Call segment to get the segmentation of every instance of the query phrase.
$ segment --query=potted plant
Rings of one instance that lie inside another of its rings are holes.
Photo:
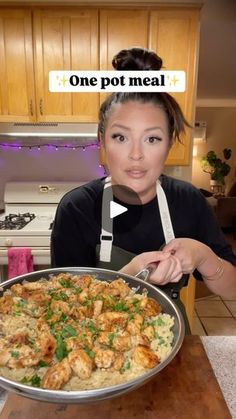
[[[231,169],[230,165],[217,156],[215,152],[212,150],[205,154],[207,155],[202,157],[201,161],[201,165],[203,169],[203,171],[210,174],[211,178],[211,184],[220,185],[225,185],[225,178],[229,173]],[[233,150],[225,148],[223,151],[224,158],[225,160],[229,160],[231,156]]]

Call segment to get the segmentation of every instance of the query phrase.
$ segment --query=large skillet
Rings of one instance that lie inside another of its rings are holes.
[[[37,388],[19,383],[0,376],[0,386],[7,390],[12,391],[20,395],[33,399],[50,402],[61,403],[86,403],[111,398],[128,392],[144,384],[164,368],[176,355],[182,344],[185,332],[185,328],[183,318],[178,308],[166,294],[154,286],[135,277],[109,270],[93,268],[75,267],[70,268],[48,269],[16,277],[0,284],[1,288],[0,295],[14,284],[25,281],[32,282],[44,278],[49,279],[51,275],[56,275],[63,272],[75,274],[88,274],[95,275],[97,279],[110,282],[120,277],[125,280],[130,287],[140,287],[137,292],[142,292],[143,288],[148,290],[148,296],[153,298],[159,302],[163,308],[163,312],[167,313],[174,317],[175,321],[174,325],[172,329],[174,335],[174,339],[172,345],[172,350],[168,357],[161,363],[141,376],[128,382],[108,387],[90,390],[75,391],[55,390],[50,390]]]

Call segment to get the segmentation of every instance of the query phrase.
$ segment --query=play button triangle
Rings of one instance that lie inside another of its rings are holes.
[[[129,210],[125,207],[113,201],[110,201],[110,218],[113,218],[120,215],[125,212]]]

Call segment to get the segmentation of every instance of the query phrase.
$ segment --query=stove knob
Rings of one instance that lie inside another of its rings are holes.
[[[5,241],[5,245],[8,247],[11,247],[12,245],[12,239],[7,238]]]

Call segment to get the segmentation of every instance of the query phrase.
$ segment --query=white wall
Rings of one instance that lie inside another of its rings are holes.
[[[92,149],[88,148],[83,152],[82,149],[76,150],[58,149],[58,151],[51,149],[50,150],[42,148],[40,151],[36,149],[22,149],[2,148],[0,145],[0,209],[3,208],[4,191],[5,183],[9,181],[85,181],[90,180],[104,176],[104,169],[99,167],[99,152],[97,148]],[[167,167],[164,172],[171,176],[186,180],[191,181],[191,166],[176,166],[174,167]]]
[[[104,176],[104,169],[99,167],[99,157],[98,149],[74,150],[60,149],[56,150],[41,149],[40,151],[36,149],[7,149],[0,147],[0,208],[3,208],[3,202],[4,186],[7,181],[86,181]]]

